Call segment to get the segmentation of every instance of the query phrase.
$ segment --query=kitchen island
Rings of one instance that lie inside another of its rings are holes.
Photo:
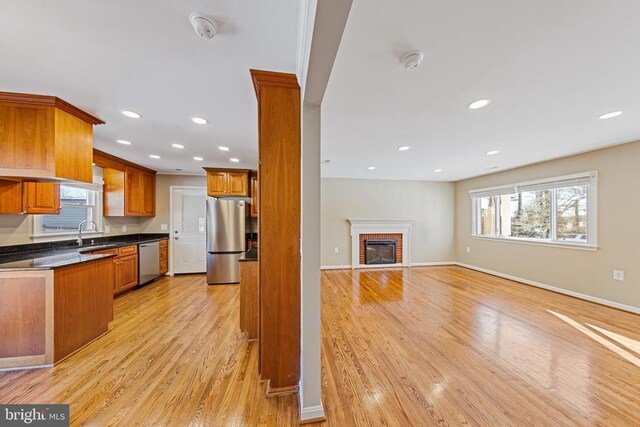
[[[66,358],[108,331],[109,323],[113,318],[113,306],[115,275],[115,253],[105,253],[105,249],[121,248],[144,242],[167,239],[167,234],[116,236],[85,241],[85,246],[78,246],[72,241],[0,247],[0,369],[6,369],[50,366]]]

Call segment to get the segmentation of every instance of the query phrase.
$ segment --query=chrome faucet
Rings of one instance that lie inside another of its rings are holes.
[[[83,242],[82,237],[82,226],[86,223],[93,224],[94,228],[94,229],[97,233],[98,229],[97,225],[94,221],[88,220],[85,220],[81,221],[78,227],[78,233],[77,244],[81,247]]]

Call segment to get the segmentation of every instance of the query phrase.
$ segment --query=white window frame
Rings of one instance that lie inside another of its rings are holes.
[[[576,249],[594,251],[598,249],[597,221],[598,223],[597,209],[598,205],[597,200],[598,176],[596,171],[569,175],[495,187],[471,190],[470,194],[472,205],[472,238],[486,240],[499,241]],[[510,194],[517,193],[519,187],[558,183],[557,187],[550,188],[551,198],[550,239],[545,239],[520,237],[500,236],[500,193],[505,194],[508,190]],[[589,178],[587,197],[587,242],[583,243],[575,242],[569,242],[557,239],[557,189],[565,187],[562,183]],[[495,221],[494,228],[497,234],[491,235],[485,235],[479,234],[480,201],[482,197],[495,197]]]
[[[88,237],[98,237],[103,235],[103,185],[100,183],[93,184],[70,182],[68,183],[61,183],[61,185],[79,188],[97,192],[96,199],[96,203],[93,207],[95,221],[99,231],[87,230],[83,229],[82,235]],[[31,215],[31,237],[33,241],[64,240],[71,236],[77,236],[78,231],[50,232],[42,232],[42,215]]]

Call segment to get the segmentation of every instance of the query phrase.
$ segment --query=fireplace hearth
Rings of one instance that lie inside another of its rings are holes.
[[[396,264],[396,240],[378,239],[365,239],[365,264],[369,265],[378,264]]]

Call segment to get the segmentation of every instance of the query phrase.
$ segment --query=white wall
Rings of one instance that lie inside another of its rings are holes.
[[[454,234],[454,184],[446,182],[371,180],[332,178],[322,178],[322,200],[321,212],[322,228],[321,261],[323,266],[351,265],[351,242],[349,217],[372,218],[406,217],[414,220],[411,239],[411,263],[455,261],[453,240]],[[335,253],[334,247],[339,247],[339,253]]]

